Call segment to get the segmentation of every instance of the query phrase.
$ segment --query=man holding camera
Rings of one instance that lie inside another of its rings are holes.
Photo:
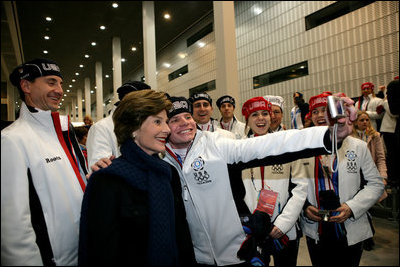
[[[310,178],[309,182],[307,199],[300,217],[301,228],[307,240],[308,249],[313,266],[339,266],[343,265],[358,266],[361,258],[363,241],[373,236],[373,231],[367,216],[367,212],[377,201],[383,192],[384,188],[383,182],[370,154],[366,143],[348,135],[343,141],[336,155],[323,155],[302,160],[301,168],[292,171],[293,177],[301,176]],[[309,102],[311,118],[315,126],[324,126],[329,125],[332,119],[328,113],[328,96],[332,95],[330,91],[311,97]]]

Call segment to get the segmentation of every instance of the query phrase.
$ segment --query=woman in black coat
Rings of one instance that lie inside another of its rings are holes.
[[[167,110],[171,107],[171,103],[167,100],[163,93],[150,90],[143,90],[128,94],[121,102],[115,111],[113,117],[117,139],[120,146],[121,156],[113,161],[111,165],[92,174],[85,192],[82,207],[80,231],[79,258],[79,265],[136,265],[140,266],[159,265],[174,266],[195,264],[194,254],[184,208],[182,201],[179,177],[175,169],[159,158],[158,153],[165,151],[165,141],[170,131],[166,123],[167,119]]]

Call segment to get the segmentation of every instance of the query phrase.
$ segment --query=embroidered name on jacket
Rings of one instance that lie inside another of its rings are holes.
[[[205,162],[204,161],[201,157],[198,157],[192,162],[191,167],[193,168],[194,172],[194,178],[197,182],[197,184],[204,184],[212,182],[213,181],[209,180],[210,176],[209,175],[204,169]]]
[[[347,166],[346,164],[347,172],[350,173],[357,173],[357,164],[356,160],[357,158],[357,154],[353,151],[351,150],[352,151],[347,150],[349,151],[346,151],[345,156],[347,159]]]
[[[61,160],[61,157],[60,156],[56,156],[56,157],[49,158],[45,158],[46,163],[50,163],[58,160]]]

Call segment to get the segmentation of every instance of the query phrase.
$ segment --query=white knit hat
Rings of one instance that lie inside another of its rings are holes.
[[[283,105],[285,101],[284,100],[281,96],[265,95],[267,96],[264,96],[265,99],[273,105],[276,105],[280,107],[283,112]]]

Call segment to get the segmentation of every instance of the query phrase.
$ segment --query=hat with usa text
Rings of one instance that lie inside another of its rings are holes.
[[[63,78],[60,72],[60,68],[56,62],[48,59],[34,59],[34,60],[26,62],[16,67],[10,75],[10,81],[14,86],[19,87],[21,80],[25,80],[32,81],[37,78],[40,77],[54,75]]]

